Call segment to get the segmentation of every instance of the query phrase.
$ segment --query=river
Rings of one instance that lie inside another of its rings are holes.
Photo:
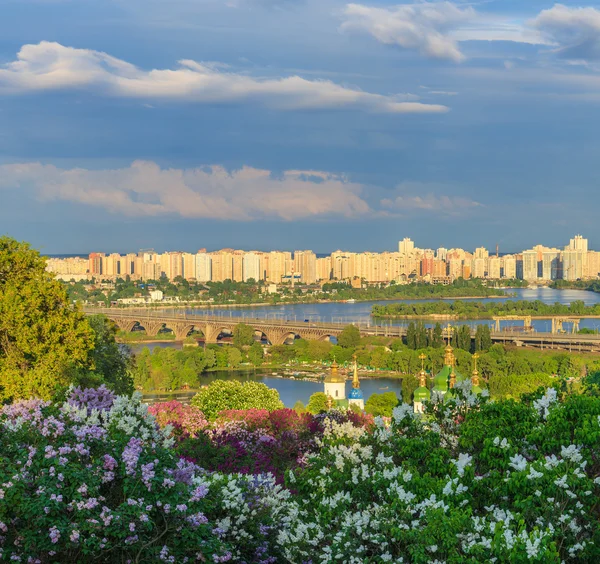
[[[207,314],[231,318],[242,317],[290,320],[299,321],[349,323],[356,322],[383,325],[406,325],[411,321],[398,319],[375,319],[371,317],[372,306],[376,304],[385,305],[393,303],[413,303],[441,301],[439,298],[428,300],[400,300],[370,301],[350,303],[335,302],[306,304],[288,304],[268,306],[260,306],[193,308],[185,310],[188,314]],[[569,304],[574,301],[582,301],[587,305],[600,304],[600,294],[582,290],[560,290],[543,287],[537,288],[513,289],[506,290],[507,294],[514,294],[506,297],[476,298],[465,300],[488,302],[515,300],[541,301],[547,304]],[[551,320],[533,320],[535,331],[551,332]],[[582,319],[580,328],[600,329],[600,319]],[[476,320],[474,321],[459,321],[460,324],[475,325],[485,323],[492,324],[489,320]],[[164,308],[164,312],[174,312],[181,313],[182,309]],[[501,328],[518,323],[507,321],[501,323]]]

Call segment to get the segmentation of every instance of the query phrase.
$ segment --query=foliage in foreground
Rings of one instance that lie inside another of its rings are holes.
[[[552,389],[532,395],[520,403],[511,400],[494,402],[471,395],[467,385],[455,388],[454,400],[429,403],[424,417],[415,417],[409,404],[395,407],[389,425],[377,417],[374,425],[359,426],[347,416],[317,416],[321,429],[300,463],[286,472],[286,490],[276,485],[273,478],[262,474],[215,473],[200,469],[208,459],[198,458],[197,465],[178,459],[170,442],[168,426],[161,432],[138,399],[116,398],[108,390],[75,392],[63,406],[32,402],[5,407],[0,418],[0,450],[9,455],[0,458],[0,559],[71,562],[93,557],[99,562],[204,560],[215,562],[367,563],[400,562],[408,564],[482,562],[597,562],[600,558],[600,529],[597,500],[600,493],[600,398],[595,394],[562,396]],[[236,427],[248,434],[277,435],[282,442],[301,416],[278,417],[275,412],[222,412],[212,429]]]

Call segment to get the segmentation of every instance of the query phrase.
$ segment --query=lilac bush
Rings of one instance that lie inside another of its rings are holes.
[[[97,388],[87,388],[83,389],[79,387],[72,389],[67,401],[71,405],[81,408],[86,408],[90,414],[92,410],[107,411],[111,408],[116,397],[114,393],[104,385]]]
[[[116,397],[109,408],[103,390],[96,394],[83,390],[60,407],[40,402],[25,402],[3,408],[0,415],[0,560],[20,562],[76,562],[90,558],[100,562],[192,562],[259,561],[277,557],[278,549],[274,541],[285,500],[289,494],[267,476],[257,486],[255,477],[229,476],[208,473],[197,465],[179,459],[171,448],[172,440],[167,429],[160,429],[139,398]],[[100,398],[92,411],[82,398],[94,400]]]

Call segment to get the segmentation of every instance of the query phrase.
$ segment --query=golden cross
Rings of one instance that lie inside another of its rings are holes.
[[[419,358],[421,361],[422,367],[422,371],[424,371],[424,361],[427,357],[426,356],[424,353],[420,353],[422,354],[419,357]]]

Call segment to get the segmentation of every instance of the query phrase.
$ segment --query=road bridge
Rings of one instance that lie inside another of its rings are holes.
[[[243,323],[254,328],[255,332],[265,336],[267,341],[274,345],[284,344],[297,337],[309,340],[325,340],[339,335],[349,323],[317,322],[299,322],[295,320],[289,320],[242,317],[223,317],[192,313],[168,313],[142,308],[119,309],[115,308],[87,308],[83,310],[87,315],[102,314],[109,318],[123,331],[130,332],[137,326],[143,327],[148,335],[155,336],[164,328],[170,329],[178,340],[183,340],[194,331],[202,333],[206,343],[216,343],[222,333],[231,333],[237,324]],[[492,342],[510,345],[600,352],[600,334],[582,334],[537,332],[515,333],[503,331],[491,331]],[[406,327],[360,323],[353,323],[363,336],[406,337]],[[472,337],[475,337],[475,328],[471,330]]]

